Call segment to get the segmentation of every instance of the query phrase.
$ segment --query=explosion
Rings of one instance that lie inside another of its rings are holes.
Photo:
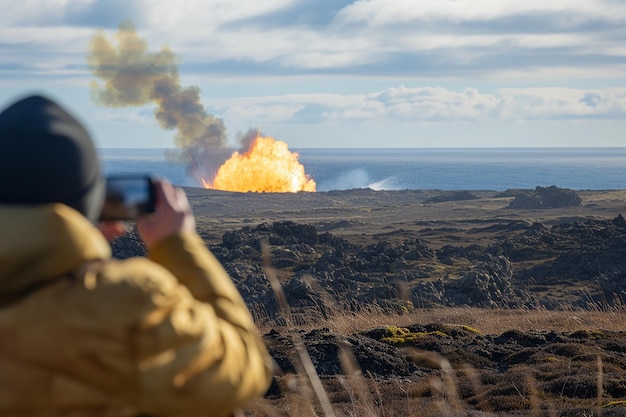
[[[304,167],[298,161],[298,154],[290,152],[285,142],[277,141],[270,137],[257,136],[245,153],[235,152],[218,170],[212,183],[203,181],[204,188],[209,188],[228,191],[249,192],[294,192],[305,191],[312,192],[316,191],[316,183],[305,174]]]
[[[305,175],[303,166],[298,163],[298,155],[289,151],[286,143],[265,137],[246,135],[242,138],[242,148],[247,145],[247,151],[236,152],[227,159],[226,148],[226,129],[222,120],[208,113],[200,101],[200,90],[197,86],[185,87],[180,85],[176,56],[169,48],[163,47],[159,52],[151,52],[146,41],[138,36],[131,21],[121,22],[114,38],[115,42],[111,42],[102,31],[97,32],[91,40],[87,61],[92,72],[101,82],[91,82],[92,98],[99,104],[110,107],[141,106],[148,104],[156,104],[154,116],[162,128],[176,130],[174,142],[181,151],[180,158],[187,162],[188,172],[194,175],[207,188],[231,191],[282,192],[315,191],[316,183]]]

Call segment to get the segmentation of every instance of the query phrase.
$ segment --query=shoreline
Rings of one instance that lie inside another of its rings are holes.
[[[446,190],[410,190],[376,191],[369,189],[357,189],[341,191],[286,193],[239,193],[211,190],[193,187],[184,187],[201,230],[208,241],[218,241],[224,232],[258,224],[279,221],[288,221],[311,224],[321,231],[330,231],[338,236],[355,239],[360,242],[374,242],[381,233],[391,234],[395,231],[397,235],[394,239],[409,238],[419,238],[425,229],[448,227],[464,232],[478,223],[486,226],[511,221],[537,222],[547,226],[575,221],[611,219],[622,213],[626,213],[626,190],[573,190],[582,200],[581,206],[552,209],[507,209],[508,204],[515,198],[502,196],[503,192],[483,190],[470,191],[476,199],[434,201],[451,193]]]

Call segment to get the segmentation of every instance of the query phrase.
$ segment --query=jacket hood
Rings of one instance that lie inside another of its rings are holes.
[[[35,95],[19,100],[0,113],[0,204],[33,205],[52,203],[62,203],[75,209],[91,220],[96,221],[100,214],[104,198],[104,181],[101,175],[97,152],[91,137],[83,124],[57,103],[45,97]]]
[[[111,252],[109,244],[99,231],[82,215],[66,205],[56,203],[32,206],[0,205],[0,278],[0,297],[7,298],[37,284],[46,282],[69,272],[88,261],[110,258]]]

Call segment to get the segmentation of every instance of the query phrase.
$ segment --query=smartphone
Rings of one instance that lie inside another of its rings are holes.
[[[140,217],[155,211],[156,195],[154,183],[152,179],[149,175],[137,174],[124,174],[122,175],[111,175],[106,178],[106,189],[105,200],[100,218],[100,220],[135,220]]]

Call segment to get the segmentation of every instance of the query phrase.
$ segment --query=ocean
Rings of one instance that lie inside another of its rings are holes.
[[[306,174],[317,182],[317,191],[344,190],[358,188],[370,188],[376,190],[428,189],[449,190],[487,190],[502,191],[510,189],[552,185],[577,190],[593,190],[626,189],[626,147],[612,148],[421,148],[391,149],[290,149],[299,154],[299,161],[304,166]],[[108,149],[99,150],[105,173],[147,173],[166,178],[174,184],[184,186],[201,186],[197,179],[188,174],[184,163],[169,162],[165,155],[165,149]]]

